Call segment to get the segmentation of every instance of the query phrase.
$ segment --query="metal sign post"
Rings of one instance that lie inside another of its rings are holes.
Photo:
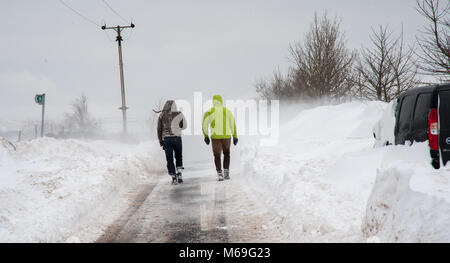
[[[35,97],[35,102],[38,104],[42,105],[42,110],[41,127],[41,137],[45,136],[44,135],[44,121],[45,103],[45,93],[41,94],[37,94]]]

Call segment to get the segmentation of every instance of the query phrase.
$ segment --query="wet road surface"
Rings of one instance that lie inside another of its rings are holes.
[[[280,233],[282,232],[276,224],[277,218],[260,208],[248,198],[247,194],[238,188],[243,182],[241,177],[235,176],[229,181],[218,182],[215,173],[210,164],[200,163],[195,165],[195,169],[187,169],[183,175],[184,183],[176,185],[171,185],[168,175],[159,175],[153,183],[141,186],[134,199],[133,203],[114,224],[108,227],[103,235],[96,242],[166,242],[253,242],[276,241],[285,241],[285,237]]]

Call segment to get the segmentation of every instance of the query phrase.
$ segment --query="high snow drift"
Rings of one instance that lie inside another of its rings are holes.
[[[427,143],[416,143],[412,147],[402,146],[393,147],[389,150],[391,157],[396,156],[395,160],[385,167],[379,170],[376,179],[372,192],[367,204],[367,209],[363,225],[363,231],[366,237],[376,236],[381,242],[450,242],[450,166],[437,170],[433,169],[427,161],[429,157],[429,149]]]
[[[48,138],[44,138],[26,142],[17,143],[17,152],[4,139],[0,145],[0,242],[54,242],[61,241],[70,236],[77,225],[99,206],[104,206],[123,191],[146,180],[162,166],[161,154],[153,154],[159,147],[158,143],[154,142],[143,143],[138,145],[128,145],[106,141],[84,142],[73,140],[59,140]]]
[[[281,136],[279,145],[272,147],[263,147],[255,143],[250,143],[242,150],[241,155],[249,185],[262,201],[283,219],[284,226],[293,237],[293,240],[311,242],[353,242],[376,241],[394,242],[399,241],[450,241],[450,210],[448,180],[450,176],[448,167],[435,172],[431,166],[426,143],[415,143],[413,147],[403,146],[373,147],[393,142],[394,116],[395,105],[378,102],[352,102],[333,106],[324,106],[302,111],[288,122],[281,126]],[[377,134],[377,140],[373,138],[373,133]]]
[[[373,150],[373,142],[372,127],[382,114],[386,104],[378,102],[352,102],[334,106],[324,106],[302,111],[289,122],[281,127],[279,145],[272,147],[261,147],[256,144],[246,145],[241,154],[245,169],[249,182],[264,202],[283,218],[287,230],[294,236],[294,240],[309,242],[361,241],[361,223],[364,215],[366,202],[368,198],[376,175],[375,171],[384,149]]]

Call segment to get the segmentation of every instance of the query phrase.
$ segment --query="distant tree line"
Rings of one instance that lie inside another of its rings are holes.
[[[422,83],[420,75],[430,75],[443,82],[450,81],[450,15],[450,2],[443,0],[417,0],[417,10],[428,22],[428,26],[416,37],[418,48],[405,46],[403,39],[403,29],[398,36],[386,26],[379,25],[377,29],[373,28],[370,34],[371,47],[362,47],[359,52],[350,50],[346,47],[346,39],[340,28],[340,22],[337,18],[331,19],[326,12],[320,18],[316,13],[303,42],[294,43],[289,49],[289,56],[291,63],[287,73],[283,74],[278,70],[274,72],[272,77],[268,79],[262,79],[256,83],[256,90],[263,99],[297,100],[303,98],[311,98],[328,97],[334,99],[358,98],[384,101],[388,102],[404,91]]]

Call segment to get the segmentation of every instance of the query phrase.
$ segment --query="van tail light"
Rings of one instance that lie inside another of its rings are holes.
[[[438,140],[438,112],[436,108],[434,108],[430,110],[428,118],[428,136],[430,148],[433,150],[438,150],[439,145]]]

